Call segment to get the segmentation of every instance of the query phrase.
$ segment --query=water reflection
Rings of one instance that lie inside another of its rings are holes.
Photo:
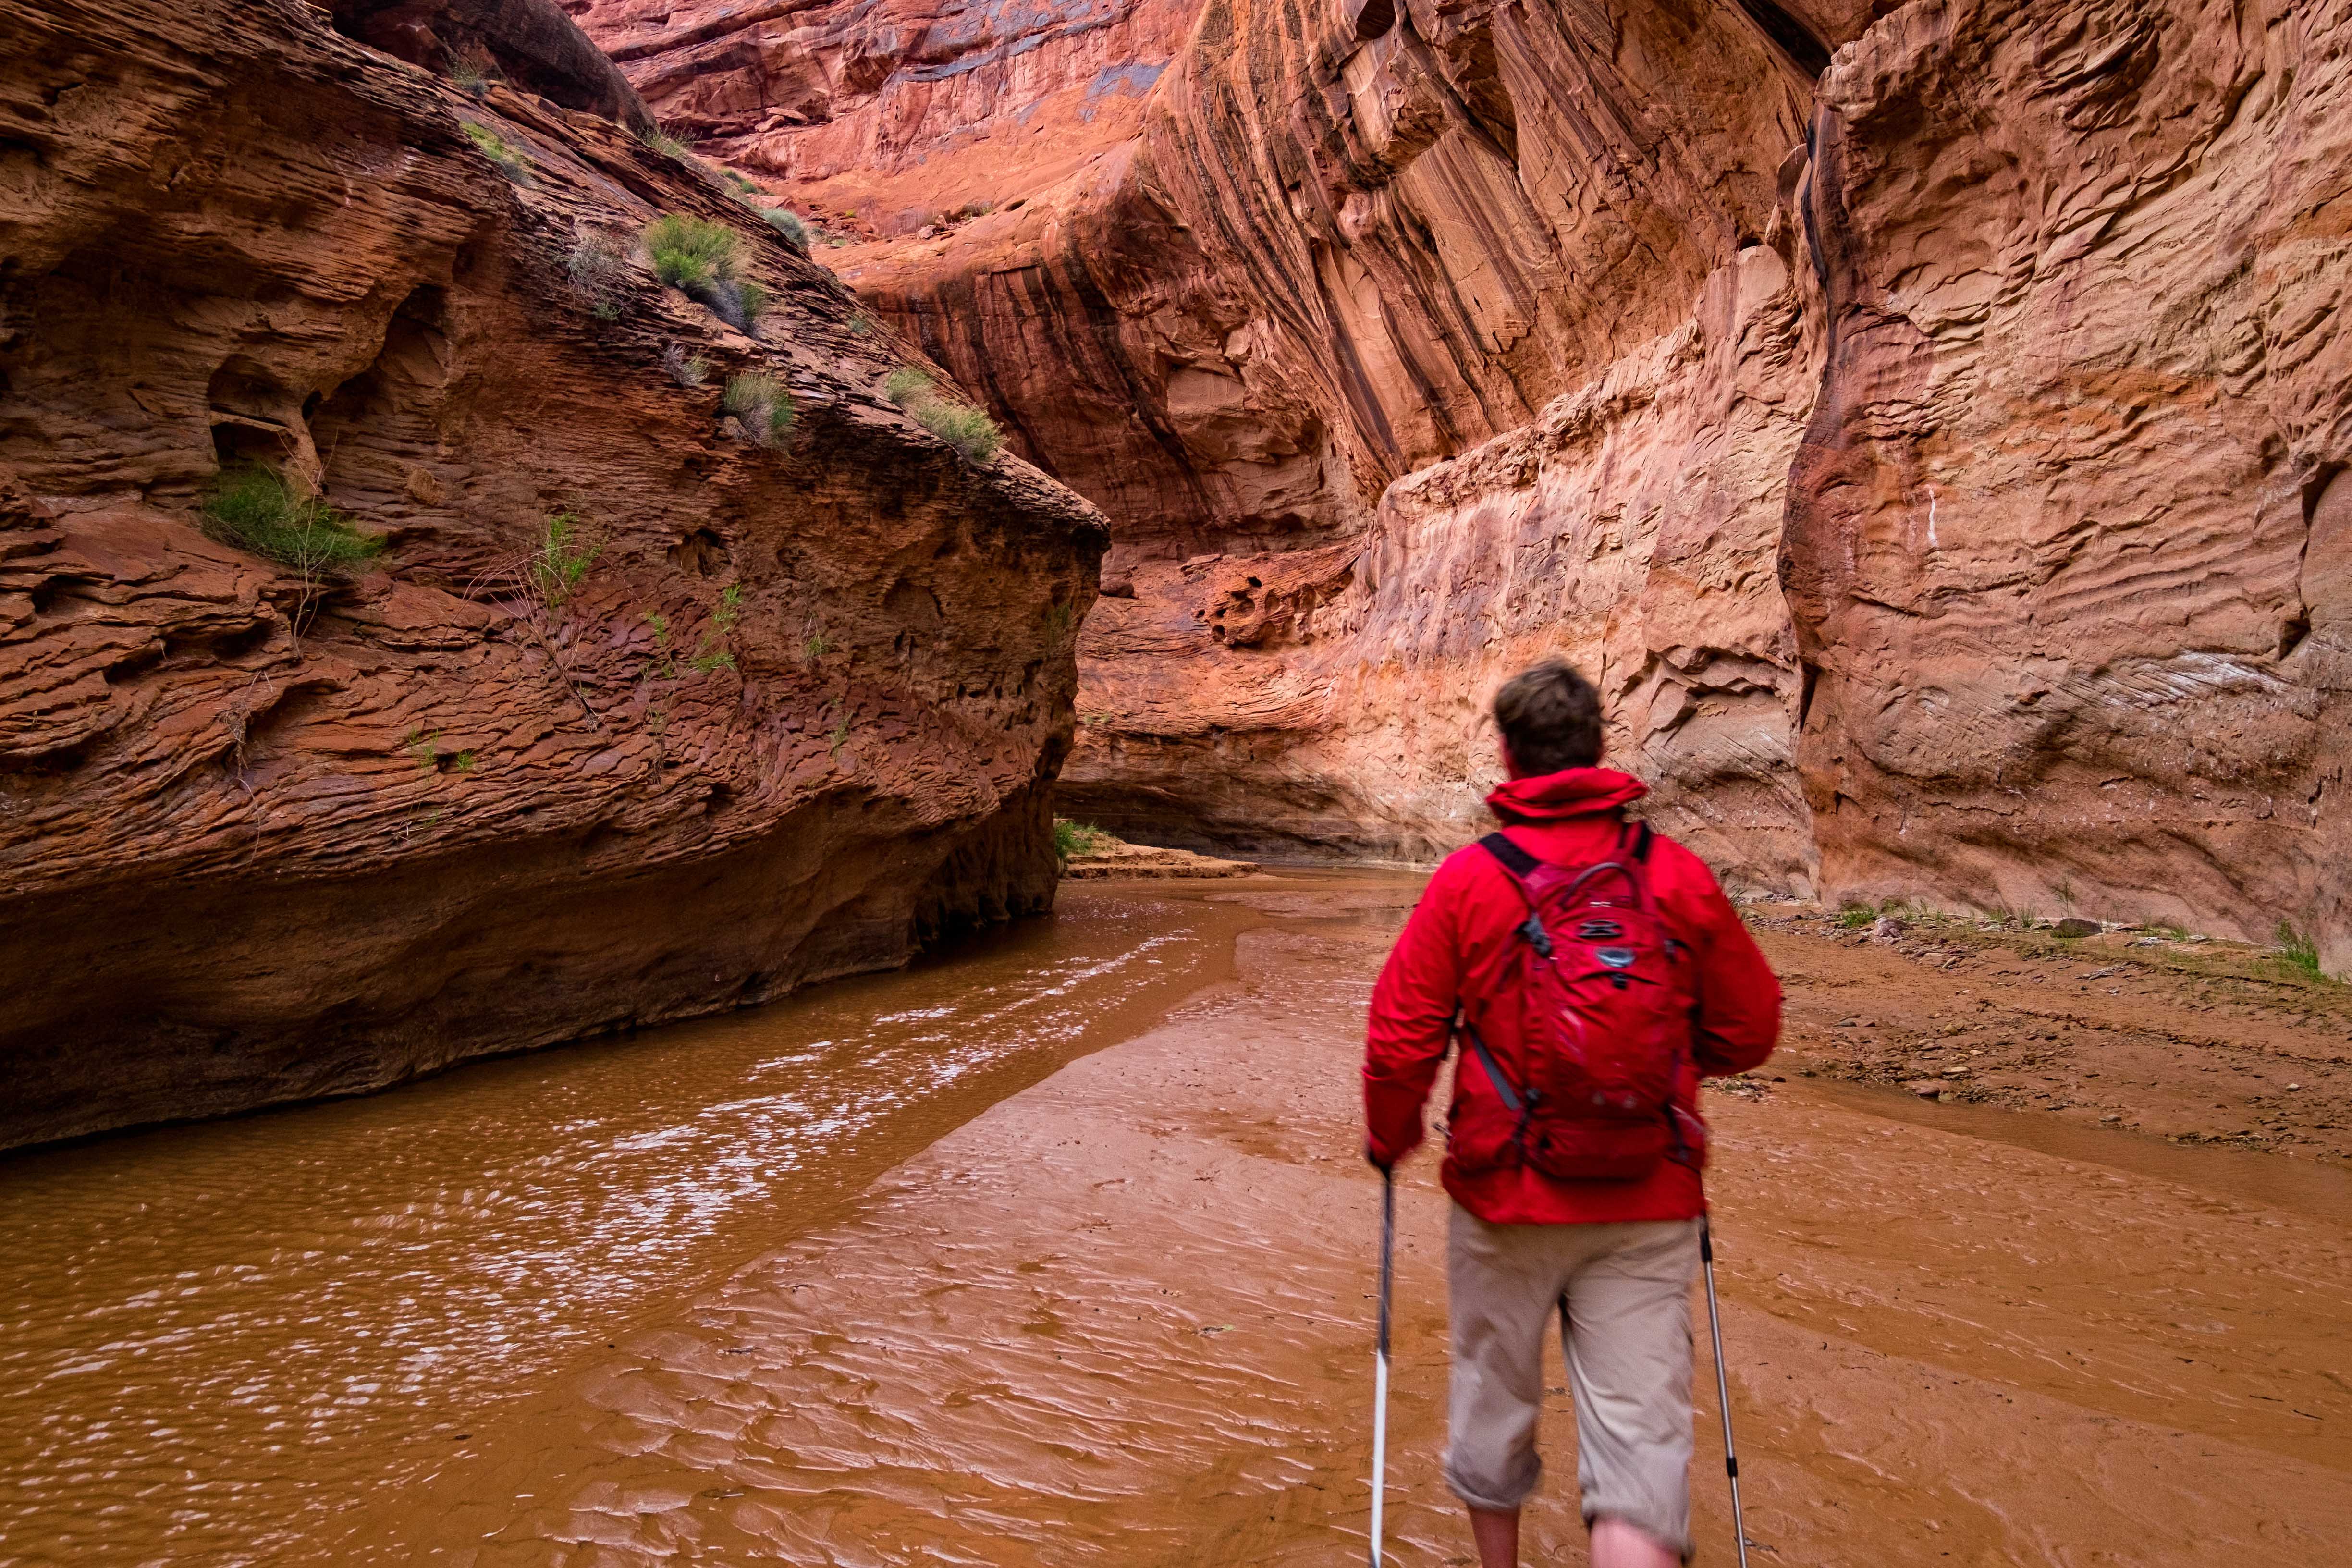
[[[495,1403],[527,1391],[572,1352],[806,1226],[878,1173],[982,1109],[1223,972],[1245,912],[1183,899],[1092,890],[1065,897],[1063,910],[901,973],[845,983],[770,1007],[617,1040],[474,1066],[379,1097],[115,1138],[0,1163],[0,1562],[247,1561],[312,1537],[323,1516],[420,1473]]]

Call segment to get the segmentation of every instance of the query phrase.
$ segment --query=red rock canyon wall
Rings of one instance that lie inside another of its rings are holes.
[[[1075,627],[1091,603],[1103,527],[1094,510],[1012,455],[972,468],[883,399],[881,380],[905,353],[859,318],[849,294],[689,166],[652,153],[621,125],[504,84],[477,93],[333,32],[326,12],[299,4],[39,0],[0,28],[0,1144],[371,1087],[462,1058],[756,1001],[813,978],[896,963],[938,930],[1047,905],[1055,880],[1047,793],[1071,739]],[[310,479],[389,550],[352,580],[311,582],[201,531],[196,509],[224,464],[259,458]],[[629,248],[652,216],[672,210],[730,223],[775,302],[756,339],[657,282]],[[785,382],[800,417],[781,448],[756,444],[719,407],[720,382],[740,371]],[[570,594],[531,594],[529,561],[562,512],[602,548]],[[709,362],[699,385],[667,374],[664,357]],[[476,145],[479,132],[507,152],[511,177]]]
[[[1477,713],[1496,676],[1540,651],[1570,654],[1608,689],[1616,754],[1654,783],[1664,820],[1748,884],[2151,919],[2269,941],[2282,921],[2317,937],[2332,968],[2352,963],[2339,791],[2352,405],[2338,298],[2352,267],[2344,0],[2234,7],[2189,0],[1844,5],[1412,3],[1400,7],[1207,0],[1172,44],[1161,12],[1139,6],[1105,23],[1158,73],[1136,121],[1073,134],[1067,170],[1015,154],[1020,98],[988,45],[943,65],[995,83],[947,134],[892,110],[894,83],[835,100],[831,120],[725,128],[780,170],[814,148],[890,134],[893,158],[959,195],[997,184],[998,210],[906,237],[908,213],[839,256],[845,277],[995,407],[1025,453],[1106,508],[1115,547],[1082,643],[1081,742],[1061,785],[1068,807],[1125,832],[1180,841],[1427,855],[1473,832],[1487,763]],[[856,37],[867,12],[825,4],[798,14],[826,37]],[[1050,79],[1063,42],[1042,28],[1021,58]],[[946,8],[925,37],[950,52],[966,13]],[[656,69],[623,62],[665,113]]]

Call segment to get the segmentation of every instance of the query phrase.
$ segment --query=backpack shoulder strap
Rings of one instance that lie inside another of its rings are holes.
[[[1497,860],[1517,879],[1522,881],[1535,873],[1543,863],[1504,834],[1497,832],[1486,836],[1478,841],[1479,846]]]
[[[1644,821],[1638,824],[1638,832],[1633,850],[1633,858],[1638,863],[1646,865],[1653,844],[1654,833],[1648,823]]]

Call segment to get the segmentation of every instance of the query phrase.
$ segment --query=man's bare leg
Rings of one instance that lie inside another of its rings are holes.
[[[1594,1521],[1590,1531],[1591,1568],[1679,1568],[1679,1556],[1639,1529],[1621,1520],[1604,1517]]]
[[[1480,1568],[1517,1568],[1520,1514],[1518,1510],[1493,1511],[1472,1507],[1468,1510],[1474,1539],[1479,1557]]]

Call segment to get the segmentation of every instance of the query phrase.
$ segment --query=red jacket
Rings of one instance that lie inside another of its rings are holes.
[[[1399,1162],[1423,1139],[1423,1110],[1449,1044],[1449,1026],[1458,1006],[1496,997],[1528,906],[1496,857],[1475,844],[1454,853],[1436,870],[1390,956],[1371,998],[1364,1069],[1369,1154],[1382,1165]],[[1654,837],[1647,863],[1649,885],[1674,934],[1694,952],[1698,995],[1694,1016],[1694,1062],[1675,1097],[1695,1118],[1699,1077],[1747,1071],[1768,1059],[1780,1032],[1780,988],[1766,960],[1702,861],[1674,840]],[[1646,1178],[1631,1182],[1563,1183],[1520,1166],[1465,1176],[1449,1157],[1440,1172],[1448,1193],[1474,1215],[1495,1224],[1551,1224],[1690,1218],[1706,1208],[1699,1172],[1670,1159]],[[1622,807],[1646,794],[1646,786],[1624,773],[1596,767],[1509,781],[1487,798],[1509,838],[1540,859],[1573,866],[1608,858],[1623,827]],[[1510,1009],[1496,1009],[1484,1033],[1507,1073],[1519,1056]],[[1475,1063],[1455,1074],[1454,1108],[1496,1092]]]

